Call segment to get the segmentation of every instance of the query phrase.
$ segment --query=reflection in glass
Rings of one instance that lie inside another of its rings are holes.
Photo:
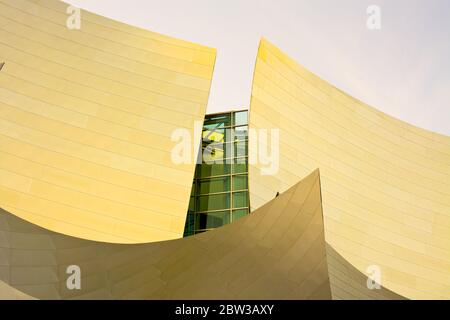
[[[243,141],[248,139],[248,126],[242,126],[240,127],[236,127],[234,131],[234,140],[237,141]]]
[[[197,164],[185,230],[185,236],[191,235],[224,225],[249,213],[248,202],[248,183],[247,179],[248,165],[248,111],[238,111],[206,116],[202,133],[202,148],[200,148],[202,164]]]
[[[244,190],[248,188],[247,183],[247,176],[246,174],[244,175],[239,175],[233,176],[233,190]]]
[[[233,152],[231,143],[211,143],[203,146],[203,161],[206,163],[213,163],[211,162],[220,163],[224,163],[223,159],[231,157]]]
[[[197,177],[206,177],[222,175],[229,174],[231,173],[231,164],[200,164],[202,165],[197,165]]]
[[[221,192],[230,191],[230,177],[228,176],[224,176],[226,177],[222,177],[207,179],[203,179],[199,181],[198,189],[199,191],[198,195],[199,194],[216,193]]]
[[[233,207],[236,208],[247,207],[248,205],[247,196],[247,192],[234,192],[233,195]]]
[[[230,207],[230,196],[229,192],[224,194],[218,194],[206,195],[198,196],[197,199],[197,210],[200,211],[218,210],[222,209],[226,209]]]
[[[240,141],[234,143],[234,157],[244,157],[248,154],[247,149],[247,141]]]
[[[189,205],[189,211],[195,211],[195,199],[192,195],[190,198]]]
[[[248,171],[248,164],[246,163],[240,163],[244,161],[244,159],[236,159],[236,163],[234,164],[233,165],[233,173],[247,173]]]
[[[212,115],[207,117],[204,122],[203,128],[207,129],[218,128],[222,128],[231,126],[231,115],[230,113],[226,113],[224,114]]]
[[[195,217],[193,213],[191,212],[190,212],[187,214],[185,228],[184,232],[184,236],[186,236],[194,234],[195,230]]]
[[[235,221],[239,219],[248,214],[248,209],[239,209],[237,210],[233,210],[232,221]]]
[[[236,112],[235,115],[235,121],[234,125],[238,126],[239,125],[247,125],[248,123],[248,111],[244,111],[240,112]]]
[[[203,143],[206,144],[217,142],[227,142],[231,140],[231,138],[232,130],[229,128],[225,129],[221,128],[218,128],[214,129],[205,129],[202,131],[202,135]]]
[[[228,211],[221,211],[217,212],[211,212],[207,214],[202,213],[198,214],[198,223],[197,228],[200,229],[207,229],[216,228],[221,226],[230,222],[230,212]]]

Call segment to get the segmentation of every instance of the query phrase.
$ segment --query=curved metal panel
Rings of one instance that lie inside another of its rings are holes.
[[[186,128],[192,135],[195,121],[203,121],[208,98],[216,50],[132,27],[82,10],[80,29],[68,29],[67,22],[75,11],[66,11],[69,5],[55,0],[0,0],[0,61],[6,61],[0,74],[0,206],[20,217],[48,229],[70,235],[92,240],[125,243],[158,241],[182,237],[194,171],[195,163],[178,165],[171,160],[171,151],[174,145],[170,136],[175,129]]]
[[[250,204],[255,209],[290,187],[314,168],[321,170],[326,241],[348,262],[363,274],[372,266],[381,270],[382,285],[406,298],[427,299],[431,298],[450,299],[450,138],[418,128],[390,117],[349,96],[316,76],[298,64],[266,40],[261,40],[257,58],[250,109],[250,130],[267,129],[279,129],[280,142],[279,151],[279,169],[274,175],[261,175],[261,169],[267,164],[251,163],[249,171]],[[329,259],[331,285],[334,297],[348,297],[349,277],[340,269],[336,259]],[[251,143],[249,153],[253,157],[258,152]]]
[[[328,267],[332,297],[335,300],[405,300],[406,298],[388,289],[381,283],[373,282],[373,279],[368,277],[368,274],[361,272],[356,268],[333,248],[330,244],[326,245]],[[377,288],[374,284],[380,285]]]
[[[4,211],[0,212],[0,269],[0,297],[5,297],[12,289],[40,299],[248,299],[331,299],[328,275],[321,202],[319,173],[316,171],[278,197],[254,212],[227,226],[183,239],[145,244],[108,244],[79,239],[55,233],[36,226]],[[78,265],[81,271],[81,290],[68,290],[65,283],[69,276],[66,272],[68,265]],[[6,289],[1,285],[1,281],[7,284]]]

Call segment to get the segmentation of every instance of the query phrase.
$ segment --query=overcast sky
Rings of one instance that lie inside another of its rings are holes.
[[[232,109],[248,108],[250,99],[252,76],[258,44],[262,35],[302,65],[342,90],[388,114],[423,128],[450,135],[450,0],[271,0],[64,0],[74,5],[108,17],[156,32],[213,47],[217,49],[218,53],[208,109],[209,113]],[[368,15],[365,11],[369,5],[378,5],[381,10],[381,30],[369,30],[366,25]]]

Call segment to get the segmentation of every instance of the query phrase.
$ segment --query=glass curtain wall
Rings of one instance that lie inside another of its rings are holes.
[[[202,138],[202,164],[197,164],[191,194],[184,235],[187,236],[213,229],[232,222],[248,214],[249,210],[248,179],[248,111],[234,111],[225,113],[206,115],[203,127]]]

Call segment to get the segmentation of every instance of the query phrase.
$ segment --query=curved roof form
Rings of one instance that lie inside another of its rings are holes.
[[[279,170],[273,175],[263,175],[261,170],[268,164],[250,163],[249,177],[250,204],[255,210],[279,193],[285,191],[316,167],[321,169],[325,237],[328,244],[351,265],[364,274],[370,266],[377,266],[381,272],[382,284],[388,289],[407,298],[423,299],[450,299],[450,138],[411,126],[378,111],[351,97],[316,76],[294,61],[269,42],[263,39],[258,52],[250,108],[249,130],[268,129],[279,129]],[[352,298],[352,288],[348,286],[349,279],[329,261],[330,282],[334,298]],[[255,145],[250,144],[249,156],[258,154]]]
[[[40,299],[259,299],[331,299],[321,203],[319,172],[316,171],[290,189],[251,214],[229,225],[204,233],[182,239],[144,244],[110,244],[79,239],[45,230],[4,211],[0,213],[0,297],[21,298],[28,296]],[[78,265],[81,271],[81,290],[67,290],[66,283],[69,276],[66,272],[68,265]]]
[[[75,19],[76,10],[68,9],[69,5],[55,0],[0,0],[0,62],[5,62],[0,75],[0,206],[17,216],[48,229],[86,239],[118,243],[132,243],[158,241],[182,237],[195,167],[194,160],[191,164],[175,165],[171,159],[172,142],[171,135],[175,129],[185,128],[193,135],[195,121],[203,121],[209,93],[216,53],[213,49],[129,26],[82,10],[80,14],[80,29],[68,29],[68,19]]]
[[[0,209],[0,299],[331,299],[338,290],[329,283],[345,282],[346,298],[367,299],[400,299],[404,298],[382,287],[378,290],[369,290],[366,284],[367,276],[356,269],[329,245],[325,243],[321,198],[319,170],[316,171],[254,212],[227,226],[183,239],[144,244],[109,244],[79,239],[46,230]],[[65,271],[72,265],[79,266],[81,273],[80,290],[67,290],[66,282],[70,275]]]

